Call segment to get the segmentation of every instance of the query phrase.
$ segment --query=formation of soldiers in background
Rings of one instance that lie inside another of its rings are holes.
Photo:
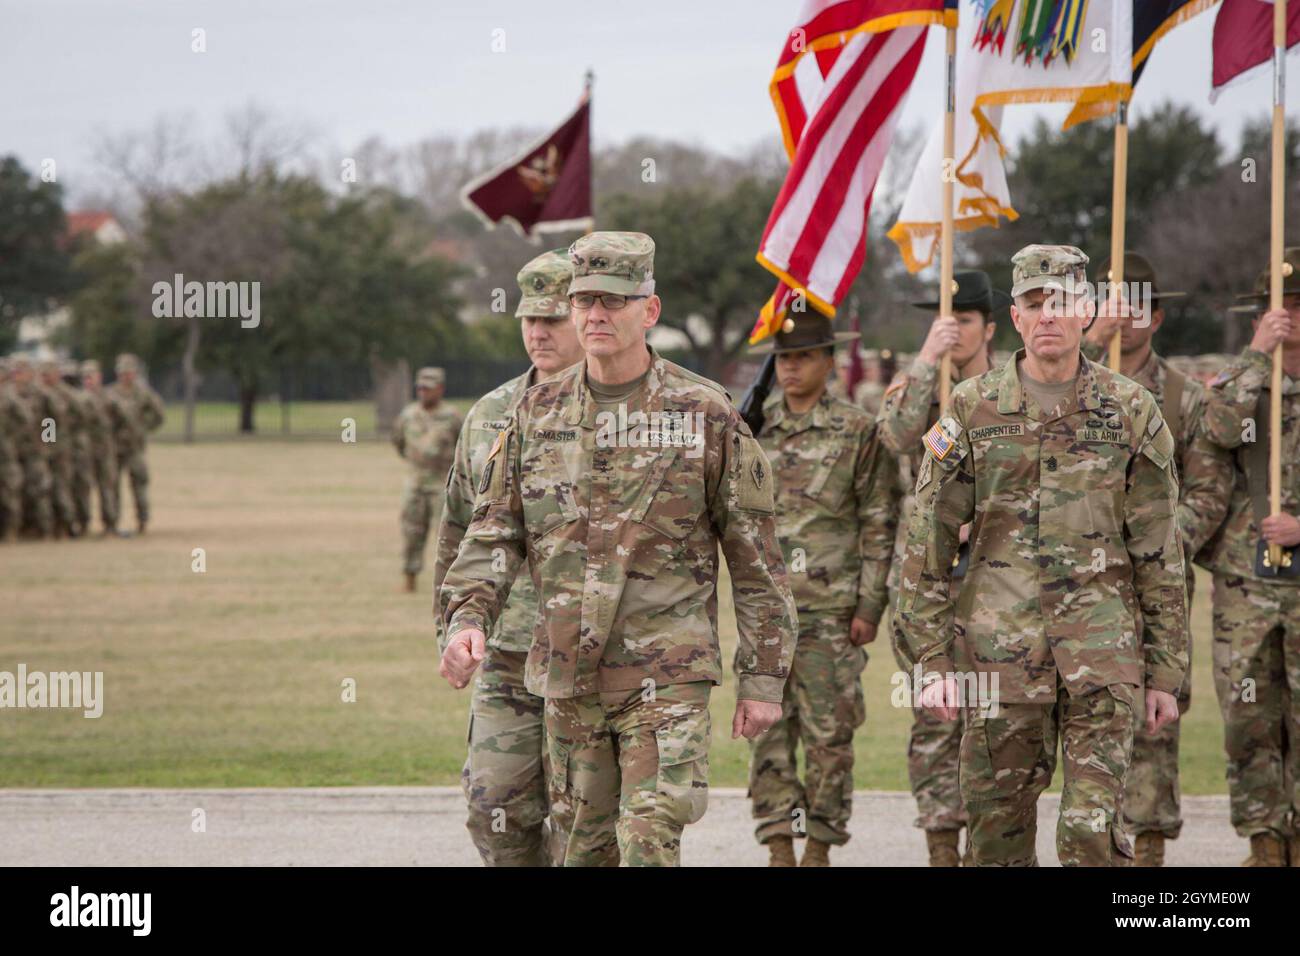
[[[931,865],[1035,865],[1036,804],[1062,752],[1066,778],[1056,845],[1066,865],[1163,865],[1165,841],[1179,837],[1178,718],[1190,705],[1192,562],[1213,574],[1213,674],[1225,736],[1232,825],[1251,845],[1247,866],[1300,866],[1300,273],[1300,249],[1286,250],[1284,309],[1266,312],[1268,272],[1240,299],[1255,321],[1251,344],[1204,383],[1151,350],[1168,299],[1147,259],[1127,253],[1124,274],[1151,293],[1143,304],[1092,300],[1085,254],[1069,246],[1028,246],[1015,256],[1010,297],[978,272],[958,273],[952,316],[936,316],[922,350],[896,375],[892,355],[876,353],[876,377],[850,403],[834,378],[836,345],[855,339],[814,314],[792,320],[754,352],[775,351],[777,382],[756,441],[720,387],[662,359],[643,339],[659,316],[649,236],[598,232],[533,260],[519,273],[521,330],[535,367],[478,401],[461,429],[451,413],[437,414],[440,375],[421,370],[421,400],[403,412],[395,441],[415,469],[403,508],[406,575],[414,575],[445,487],[434,585],[442,675],[458,689],[474,681],[465,782],[471,835],[487,865],[676,864],[682,829],[707,807],[708,689],[721,680],[716,618],[717,550],[728,558],[736,610],[738,699],[733,734],[751,739],[750,791],[758,838],[775,866],[796,866],[795,841],[807,840],[801,866],[822,866],[849,837],[854,733],[866,717],[860,676],[887,607],[892,609],[890,643],[914,708],[906,762]],[[592,423],[616,406],[705,415],[700,464],[676,450],[610,447]],[[1282,513],[1270,515],[1267,497],[1270,354],[1284,347]],[[996,323],[1006,308],[1026,347],[1003,359],[990,350]],[[991,699],[959,699],[954,673],[993,679]],[[949,356],[953,391],[947,415],[940,410],[938,372]],[[1113,333],[1122,334],[1119,374],[1098,363]],[[1283,547],[1283,566],[1266,564],[1267,543]]]
[[[0,540],[78,538],[92,533],[97,510],[101,535],[130,536],[120,525],[120,491],[125,474],[134,499],[137,533],[144,534],[150,517],[146,452],[148,435],[162,425],[165,410],[161,398],[145,382],[141,363],[136,356],[124,353],[115,360],[115,382],[105,387],[98,361],[34,360],[20,353],[0,361]]]

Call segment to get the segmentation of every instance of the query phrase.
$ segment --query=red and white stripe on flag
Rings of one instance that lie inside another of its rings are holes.
[[[779,279],[777,289],[760,315],[749,341],[757,342],[776,331],[796,295],[831,317],[863,264],[871,196],[886,156],[904,99],[924,52],[925,24],[945,22],[944,0],[854,0],[850,2],[809,1],[799,27],[788,36],[770,87],[792,164],[766,225],[756,259]],[[810,107],[805,106],[795,78],[796,63],[805,53],[814,52],[823,81]]]
[[[1210,98],[1212,103],[1222,90],[1270,69],[1273,52],[1273,4],[1259,0],[1224,0],[1216,15],[1212,40],[1212,88]],[[1300,0],[1291,0],[1287,9],[1287,49],[1291,49],[1300,42]]]

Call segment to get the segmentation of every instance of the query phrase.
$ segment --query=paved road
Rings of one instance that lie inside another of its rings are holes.
[[[477,865],[478,859],[465,833],[463,797],[456,787],[204,790],[0,790],[0,865],[195,865],[256,866]],[[854,796],[853,840],[833,857],[838,865],[919,866],[925,864],[924,837],[911,827],[915,804],[907,793],[862,791]],[[748,806],[743,790],[720,787],[710,792],[710,809],[702,822],[686,830],[682,858],[685,865],[762,865],[766,855],[752,840]],[[1230,829],[1226,796],[1184,797],[1185,830],[1181,839],[1169,845],[1169,865],[1236,865],[1248,848]],[[1046,795],[1040,803],[1039,856],[1044,865],[1057,865],[1053,844],[1058,799]],[[195,810],[203,810],[207,832],[194,832]]]

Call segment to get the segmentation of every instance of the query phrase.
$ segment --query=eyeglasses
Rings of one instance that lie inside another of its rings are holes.
[[[598,299],[605,311],[618,311],[626,307],[628,301],[648,298],[644,295],[628,295],[609,293],[576,293],[569,297],[572,307],[584,311],[590,310],[595,304]]]

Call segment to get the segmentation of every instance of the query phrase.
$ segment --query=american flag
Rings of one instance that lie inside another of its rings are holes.
[[[947,22],[956,15],[940,0],[807,0],[798,25],[787,37],[770,87],[791,165],[766,226],[757,258],[779,280],[773,296],[764,307],[749,339],[756,343],[779,329],[789,309],[798,311],[806,302],[831,317],[863,264],[871,196],[888,151],[902,104],[921,60],[927,24]],[[809,109],[804,103],[794,71],[806,53],[813,53],[823,81]]]

